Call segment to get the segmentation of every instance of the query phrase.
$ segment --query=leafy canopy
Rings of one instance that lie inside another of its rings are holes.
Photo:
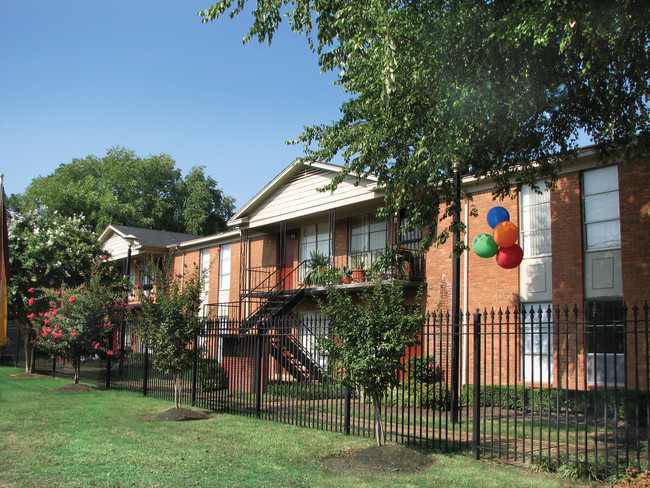
[[[297,141],[305,144],[307,159],[326,161],[343,158],[343,173],[325,188],[334,191],[344,174],[376,174],[388,194],[385,211],[406,210],[407,225],[432,228],[423,244],[426,248],[437,238],[435,224],[444,215],[440,203],[452,201],[454,163],[461,160],[460,173],[495,180],[494,197],[508,196],[513,183],[535,184],[541,179],[552,185],[560,161],[575,157],[581,132],[592,138],[603,157],[622,150],[628,159],[648,150],[649,138],[650,10],[642,0],[597,1],[581,0],[567,2],[559,0],[516,1],[422,0],[406,2],[391,0],[361,0],[349,3],[338,0],[279,0],[254,3],[252,24],[245,39],[270,42],[284,17],[294,31],[303,35],[318,54],[321,69],[338,72],[338,82],[351,98],[341,106],[341,120],[306,128]],[[198,13],[204,23],[228,13],[232,17],[245,10],[247,0],[223,0]]]
[[[124,225],[200,235],[207,235],[225,230],[227,221],[234,212],[234,198],[224,195],[214,179],[205,176],[203,167],[195,167],[183,178],[172,157],[164,154],[140,158],[133,152],[120,147],[108,149],[103,159],[90,155],[83,159],[75,159],[70,163],[61,165],[49,176],[34,178],[21,200],[12,195],[12,203],[27,208],[35,208],[45,205],[67,216],[85,214],[88,225],[100,232],[109,224]]]

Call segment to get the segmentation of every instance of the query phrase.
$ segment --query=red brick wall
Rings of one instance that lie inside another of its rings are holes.
[[[625,165],[619,165],[619,195],[622,255],[623,296],[630,307],[635,301],[642,307],[645,300],[650,299],[650,248],[648,244],[650,233],[650,157],[640,161],[635,161]]]

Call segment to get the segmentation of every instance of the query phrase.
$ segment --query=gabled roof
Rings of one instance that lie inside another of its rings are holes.
[[[372,175],[357,179],[356,175],[347,175],[334,193],[317,191],[341,172],[342,167],[330,164],[315,162],[304,162],[297,160],[288,166],[229,219],[228,225],[255,227],[306,216],[331,209],[370,201],[383,200],[385,194],[377,188],[377,179]]]
[[[178,244],[185,241],[197,238],[199,236],[187,234],[147,229],[135,227],[118,225],[109,225],[104,231],[99,238],[99,242],[105,242],[113,233],[125,239],[134,239],[134,245],[137,247],[158,247],[163,248]]]

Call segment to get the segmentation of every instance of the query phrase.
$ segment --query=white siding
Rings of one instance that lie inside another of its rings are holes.
[[[361,180],[358,186],[355,186],[356,178],[349,176],[342,182],[334,193],[328,192],[318,192],[317,189],[327,185],[335,174],[330,171],[318,168],[308,167],[303,169],[280,188],[266,199],[263,204],[251,212],[249,222],[250,228],[309,215],[324,211],[357,203],[383,198],[383,193],[374,191],[376,183],[369,180]]]
[[[103,245],[103,249],[109,253],[112,260],[126,259],[128,252],[128,243],[123,238],[118,235],[112,235]]]

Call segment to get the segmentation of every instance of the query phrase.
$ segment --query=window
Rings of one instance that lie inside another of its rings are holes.
[[[521,242],[523,251],[526,258],[546,256],[551,254],[551,223],[550,200],[550,191],[546,189],[540,193],[538,193],[528,186],[524,186],[521,192]]]
[[[298,332],[300,342],[308,355],[314,362],[322,367],[326,367],[327,363],[327,358],[319,348],[318,343],[319,338],[329,333],[329,325],[325,316],[317,312],[299,312],[300,326]]]
[[[400,247],[415,251],[415,250],[419,250],[422,237],[422,230],[420,229],[410,228],[406,231],[406,217],[404,212],[400,212],[398,239],[398,243]]]
[[[221,246],[220,260],[219,275],[219,290],[230,290],[231,261],[231,244],[225,244]]]
[[[553,328],[551,303],[522,304],[523,345],[522,349],[523,357],[523,379],[526,381],[553,384]]]
[[[318,252],[329,258],[331,253],[329,224],[326,222],[306,226],[301,228],[300,245],[300,261],[302,262],[310,259],[312,252]],[[301,266],[298,279],[303,280],[308,268],[305,266]]]
[[[618,179],[618,170],[615,166],[583,172],[583,193],[585,240],[586,250],[590,251],[620,248],[620,237]]]
[[[587,384],[600,387],[623,386],[625,381],[625,321],[623,300],[588,300],[586,304],[585,343],[587,366]]]
[[[354,268],[353,261],[359,258],[364,258],[366,268],[370,267],[378,251],[383,250],[386,246],[387,242],[386,235],[386,223],[384,219],[372,216],[365,216],[350,219],[350,236],[349,251],[350,261],[349,266]]]

